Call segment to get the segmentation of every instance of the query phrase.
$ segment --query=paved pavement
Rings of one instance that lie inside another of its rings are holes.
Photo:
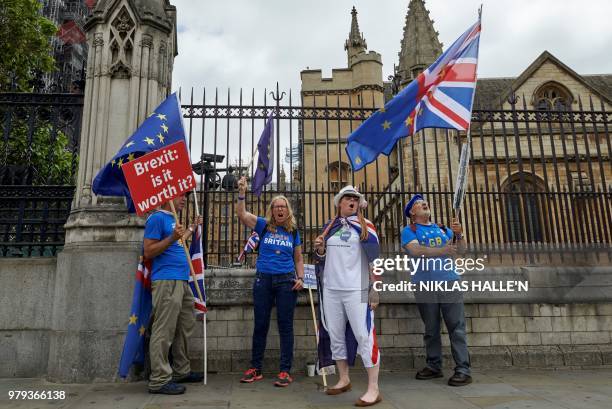
[[[355,371],[353,378],[354,391],[333,397],[323,394],[319,378],[309,378],[299,375],[290,387],[282,389],[273,387],[270,376],[253,385],[240,384],[236,375],[209,375],[208,385],[189,385],[186,394],[178,396],[148,395],[145,382],[129,383],[75,385],[54,384],[34,379],[0,379],[0,408],[38,408],[42,409],[69,408],[155,409],[178,408],[184,409],[251,408],[281,409],[306,408],[313,409],[350,408],[365,388],[365,373]],[[513,409],[587,409],[612,408],[612,368],[587,370],[535,370],[479,371],[474,374],[475,382],[471,385],[459,388],[446,386],[445,379],[430,381],[416,381],[411,373],[390,372],[381,374],[380,385],[384,401],[375,408],[456,409],[478,408]],[[66,400],[8,401],[9,390],[44,391],[66,391]]]

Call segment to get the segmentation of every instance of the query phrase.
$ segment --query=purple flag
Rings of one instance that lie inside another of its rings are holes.
[[[252,184],[252,191],[259,197],[261,194],[263,186],[271,182],[274,166],[274,125],[272,115],[271,113],[267,121],[258,143],[258,156],[257,169],[254,176]]]

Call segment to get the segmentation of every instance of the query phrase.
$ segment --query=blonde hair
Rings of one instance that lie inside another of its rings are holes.
[[[272,211],[273,206],[275,201],[279,200],[283,200],[286,204],[288,213],[285,222],[281,226],[288,232],[292,232],[297,229],[297,223],[293,211],[292,207],[289,201],[286,197],[282,195],[277,196],[273,197],[268,206],[266,212],[266,217],[267,227],[270,232],[276,233],[276,228],[278,227],[274,219]]]
[[[365,217],[364,217],[362,212],[360,208],[357,213],[358,219],[361,226],[361,229],[360,240],[363,241],[367,240],[369,235]]]

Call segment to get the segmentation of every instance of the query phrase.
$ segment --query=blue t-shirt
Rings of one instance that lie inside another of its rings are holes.
[[[453,281],[461,278],[457,275],[454,266],[454,262],[452,258],[440,257],[419,257],[421,263],[412,278],[412,282],[429,281]],[[448,226],[444,232],[442,228],[435,224],[428,225],[416,224],[416,232],[413,232],[410,225],[403,228],[401,235],[401,243],[403,248],[412,241],[417,240],[420,245],[428,247],[444,247],[453,237],[453,232]]]
[[[275,234],[267,230],[264,233],[264,228],[266,224],[266,219],[258,216],[256,225],[254,229],[260,238],[256,268],[258,272],[273,274],[283,274],[295,272],[294,255],[294,248],[302,244],[300,238],[299,231],[295,233],[295,243],[293,240],[293,232],[287,232],[282,226],[277,226]]]
[[[153,259],[152,266],[152,281],[163,280],[189,280],[189,265],[183,248],[179,241],[175,241],[162,253]],[[162,240],[173,234],[175,226],[175,219],[171,213],[159,210],[153,214],[146,220],[144,238],[156,240]]]

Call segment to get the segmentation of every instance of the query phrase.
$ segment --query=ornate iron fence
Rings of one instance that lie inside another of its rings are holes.
[[[345,138],[376,110],[373,96],[366,89],[353,95],[300,95],[298,99],[277,89],[273,92],[252,93],[201,94],[201,102],[195,102],[194,93],[182,101],[188,139],[196,173],[200,175],[197,197],[200,211],[206,218],[204,240],[208,264],[227,266],[234,262],[250,232],[235,218],[236,180],[242,172],[252,177],[255,167],[249,163],[268,114],[275,117],[275,177],[259,199],[249,195],[247,205],[251,212],[263,216],[270,199],[279,193],[288,197],[295,211],[307,254],[323,223],[334,215],[333,197],[340,187],[351,182],[365,194],[369,203],[366,216],[376,224],[386,256],[401,252],[399,236],[407,222],[401,208],[414,192],[424,193],[432,206],[432,220],[447,224],[452,216],[452,201],[460,150],[466,134],[447,130],[427,130],[400,141],[389,157],[382,156],[365,170],[352,173],[344,148]],[[589,100],[584,107],[580,101],[576,111],[531,110],[524,100],[513,97],[498,109],[475,109],[472,120],[472,146],[467,193],[461,217],[472,251],[520,258],[522,254],[544,254],[552,261],[553,254],[598,247],[609,252],[612,241],[612,145],[609,130],[612,114]],[[2,198],[0,202],[1,255],[52,255],[63,242],[62,226],[68,215],[76,169],[82,95],[0,94]],[[195,212],[192,203],[185,211],[185,218]],[[252,256],[245,262],[253,264]]]
[[[252,176],[255,169],[249,162],[268,115],[272,113],[275,119],[275,177],[260,198],[248,196],[247,209],[263,217],[271,197],[282,193],[290,199],[299,223],[307,254],[312,251],[312,243],[324,223],[334,215],[333,198],[339,187],[349,183],[356,185],[368,198],[367,217],[375,222],[387,257],[400,253],[400,233],[407,222],[402,207],[413,193],[422,192],[432,205],[432,220],[448,224],[452,215],[452,202],[461,146],[466,133],[439,129],[426,130],[401,141],[389,157],[381,157],[364,171],[352,172],[344,149],[345,138],[375,111],[374,97],[364,91],[358,92],[359,98],[339,95],[301,95],[297,104],[292,94],[277,90],[262,94],[237,92],[201,94],[201,102],[196,102],[193,89],[188,101],[183,97],[183,109],[192,157],[202,159],[196,168],[202,176],[198,190],[199,206],[206,219],[204,239],[209,264],[227,266],[234,262],[250,232],[235,218],[235,179],[242,173]],[[612,112],[605,111],[604,105],[588,101],[584,107],[580,100],[576,111],[533,110],[525,101],[513,95],[497,109],[477,109],[473,111],[471,156],[467,193],[461,217],[473,253],[498,254],[500,263],[509,258],[526,261],[562,259],[569,250],[602,249],[609,254],[612,241],[612,148],[609,127],[612,122]],[[247,257],[247,265],[255,259]]]
[[[68,216],[74,189],[74,180],[78,163],[78,152],[83,101],[83,95],[67,94],[43,94],[1,93],[0,98],[0,200],[0,255],[5,256],[53,256],[64,241],[63,226]]]

